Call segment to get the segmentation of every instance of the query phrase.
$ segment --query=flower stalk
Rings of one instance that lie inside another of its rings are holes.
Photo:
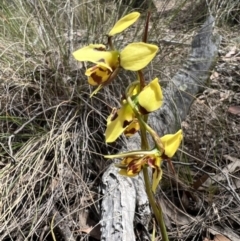
[[[148,170],[145,166],[143,169],[143,171],[144,179],[146,187],[146,190],[149,202],[151,206],[156,219],[157,219],[158,224],[160,228],[161,233],[163,241],[169,241],[169,240],[165,224],[162,211],[160,204],[158,205],[156,204],[154,196],[152,191],[151,190],[151,186],[149,178]]]

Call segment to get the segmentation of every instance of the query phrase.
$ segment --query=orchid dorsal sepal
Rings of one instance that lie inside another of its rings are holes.
[[[149,113],[154,111],[161,107],[163,102],[163,96],[161,88],[159,83],[158,78],[156,78],[153,80],[147,85],[142,90],[137,97],[138,103],[141,108],[144,109],[145,113]]]
[[[138,12],[133,12],[125,16],[116,22],[114,26],[110,31],[108,34],[108,36],[112,36],[119,33],[123,31],[137,21],[140,16],[140,13]]]
[[[118,55],[118,52],[116,51],[107,51],[106,46],[102,44],[91,44],[87,46],[86,46],[75,51],[73,53],[74,58],[79,61],[88,61],[96,64],[101,63],[103,67],[105,67],[109,69],[110,70],[112,69],[109,63],[113,57],[114,56]]]
[[[151,150],[144,151],[142,150],[138,150],[122,153],[120,153],[112,155],[105,155],[104,157],[108,159],[121,158],[132,156],[138,156],[140,157],[146,155],[152,155],[159,151],[157,149],[153,149]]]

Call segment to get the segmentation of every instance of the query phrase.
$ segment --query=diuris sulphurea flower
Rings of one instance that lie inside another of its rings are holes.
[[[106,46],[101,44],[91,44],[80,49],[72,53],[76,60],[83,61],[88,61],[97,64],[92,67],[88,68],[85,73],[88,78],[89,84],[94,86],[99,85],[106,83],[114,72],[121,67],[127,70],[137,71],[143,68],[148,65],[150,61],[154,58],[159,48],[156,45],[148,44],[141,42],[137,43],[132,43],[128,45],[121,51],[113,50],[107,51]]]
[[[143,30],[142,42],[133,42],[120,49],[115,49],[113,40],[115,35],[120,33],[136,22],[141,14],[137,12],[133,12],[125,16],[118,20],[110,31],[106,34],[107,38],[107,44],[92,44],[83,47],[73,53],[74,58],[79,61],[86,61],[93,64],[87,68],[85,73],[88,78],[88,83],[93,86],[97,86],[90,96],[96,94],[100,89],[113,81],[117,76],[120,70],[128,70],[136,72],[137,76],[137,80],[124,87],[126,81],[121,82],[122,86],[125,90],[122,96],[120,108],[113,108],[111,113],[107,119],[107,126],[105,134],[105,142],[110,143],[116,141],[122,133],[128,137],[139,131],[141,142],[141,149],[128,152],[105,156],[105,158],[121,158],[120,163],[114,165],[120,169],[119,173],[128,177],[133,177],[142,172],[144,178],[148,199],[160,227],[163,241],[169,241],[164,221],[160,204],[155,201],[154,194],[162,177],[162,170],[161,166],[163,161],[167,160],[174,174],[174,168],[172,164],[171,159],[178,149],[183,137],[181,129],[174,134],[168,134],[161,137],[158,134],[148,123],[149,114],[155,111],[163,105],[163,96],[160,84],[157,78],[154,79],[147,84],[146,83],[143,69],[150,63],[157,53],[158,46],[147,43],[148,32],[150,20],[150,10],[146,18],[145,26]],[[149,178],[149,167],[152,172],[152,176],[151,181]],[[148,137],[151,137],[153,142],[149,144]],[[128,35],[130,31],[125,34]]]
[[[107,120],[107,128],[105,133],[106,143],[114,142],[123,132],[128,136],[132,135],[139,130],[139,123],[132,108],[129,104],[126,99],[122,100],[122,104],[121,108],[117,110],[113,109],[112,113],[110,115]],[[128,94],[132,99],[136,106],[135,107],[140,114],[145,115],[150,113],[160,108],[163,102],[163,98],[162,91],[157,78],[156,78],[149,83],[149,84],[145,86],[139,94],[139,89],[135,88],[130,88]]]
[[[111,82],[116,76],[120,68],[123,68],[127,70],[136,71],[140,70],[148,65],[150,61],[154,58],[159,48],[155,45],[149,44],[142,42],[131,43],[121,50],[115,50],[112,44],[111,40],[112,36],[119,33],[123,31],[137,21],[140,15],[141,14],[137,12],[133,12],[121,18],[107,34],[110,50],[108,50],[106,46],[102,44],[91,44],[80,49],[74,52],[73,53],[74,58],[79,61],[87,61],[93,63],[95,65],[87,69],[85,73],[88,78],[88,83],[93,86],[98,86],[98,87],[94,94],[103,86]]]
[[[162,173],[161,164],[164,159],[170,159],[176,152],[179,147],[183,137],[181,128],[179,131],[174,134],[168,134],[160,138],[161,141],[164,148],[164,151],[159,151],[156,147],[152,150],[148,151],[143,151],[141,150],[137,151],[133,151],[125,153],[122,153],[114,155],[108,155],[104,158],[124,158],[120,163],[115,165],[120,169],[119,173],[126,176],[132,177],[138,175],[141,171],[145,165],[150,167],[153,169],[152,178],[152,191],[155,192],[158,185],[162,177]]]

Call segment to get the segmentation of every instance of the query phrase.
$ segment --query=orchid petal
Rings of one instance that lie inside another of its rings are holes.
[[[153,168],[152,183],[152,190],[154,194],[156,191],[156,189],[159,183],[162,178],[162,169],[160,168],[155,168],[154,170]]]
[[[119,173],[126,176],[132,176],[130,177],[137,175],[142,169],[142,167],[144,163],[144,159],[141,157],[133,155],[125,158],[120,162],[120,165],[116,165],[121,169]],[[122,169],[121,167],[122,165]]]
[[[138,131],[139,131],[140,127],[138,120],[138,119],[135,118],[125,130],[124,132],[125,136],[129,137],[133,135]]]
[[[131,13],[125,16],[118,21],[116,23],[109,33],[108,36],[112,36],[121,32],[130,26],[134,23],[136,22],[140,15],[140,13],[136,12],[132,12],[134,13]]]
[[[130,171],[129,173],[129,171],[125,169],[121,169],[119,172],[119,174],[125,176],[129,177],[133,177],[137,175],[138,175],[138,173],[134,173]]]
[[[98,66],[100,65],[96,65],[86,70],[85,75],[89,77],[88,79],[88,83],[93,86],[99,85],[107,81],[109,78],[111,74],[111,71],[108,69],[104,67]]]
[[[128,104],[129,103],[124,103],[120,109],[116,111],[116,109],[114,109],[114,110],[108,118],[107,121],[107,128],[105,134],[106,142],[108,143],[113,142],[123,133],[126,128],[130,125],[134,118],[134,114],[132,109],[131,108]]]
[[[116,51],[106,51],[106,49],[105,45],[99,44],[89,44],[91,45],[82,48],[74,52],[73,53],[74,58],[79,61],[88,61],[97,64],[101,65],[101,67],[103,67],[107,68],[112,71],[114,67],[115,68],[116,68],[118,64],[118,59],[119,53]]]

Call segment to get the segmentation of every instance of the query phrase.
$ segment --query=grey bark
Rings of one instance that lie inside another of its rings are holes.
[[[209,16],[198,33],[193,39],[191,52],[188,58],[182,67],[172,79],[164,90],[164,104],[160,109],[149,116],[149,124],[161,135],[168,133],[173,133],[179,129],[181,125],[181,121],[184,120],[197,93],[201,92],[202,88],[208,80],[210,75],[210,71],[214,65],[221,39],[220,36],[214,36],[213,32],[214,28],[214,18]],[[117,169],[112,164],[103,176],[103,181],[102,192],[104,195],[101,207],[102,215],[101,224],[102,226],[101,231],[102,233],[101,240],[108,241],[134,241],[135,239],[133,228],[135,210],[137,209],[140,214],[140,222],[147,226],[150,215],[147,198],[141,176],[134,178],[128,178],[120,176]],[[140,138],[136,135],[127,142],[125,147],[119,152],[127,151],[126,150],[140,149]]]

